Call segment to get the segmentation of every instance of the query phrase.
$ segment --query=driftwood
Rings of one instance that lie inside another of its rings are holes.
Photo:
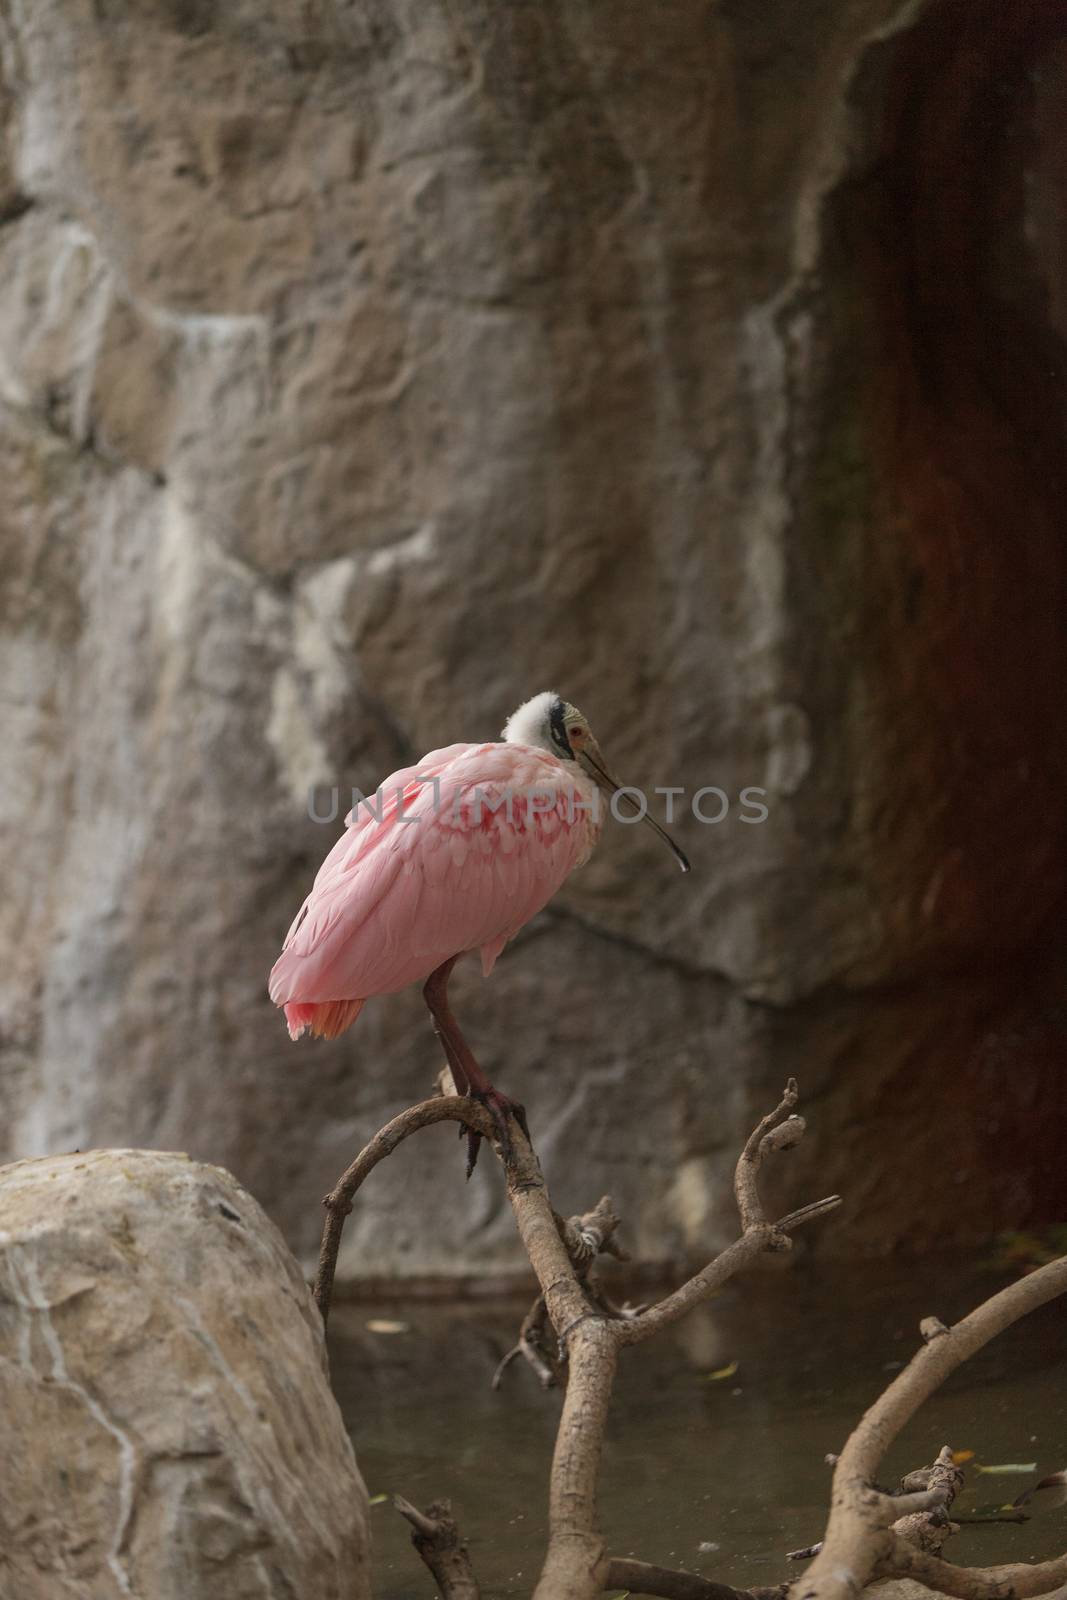
[[[449,1600],[480,1600],[479,1591],[472,1569],[467,1549],[452,1516],[450,1502],[445,1500],[432,1503],[425,1512],[420,1511],[401,1496],[393,1496],[393,1506],[412,1526],[412,1544],[433,1576],[442,1594]]]
[[[964,1600],[1021,1600],[1055,1590],[1067,1582],[1067,1557],[1046,1564],[977,1569],[956,1567],[910,1539],[898,1523],[902,1502],[871,1487],[885,1450],[918,1408],[958,1366],[1019,1318],[1067,1291],[1067,1258],[1060,1258],[1005,1288],[949,1329],[935,1318],[926,1318],[919,1329],[925,1343],[858,1423],[835,1465],[830,1516],[821,1547],[805,1577],[793,1587],[793,1600],[849,1600],[874,1579],[906,1576],[935,1591]],[[930,1486],[920,1495],[939,1497],[942,1510],[955,1494],[943,1472],[932,1469]]]
[[[920,1326],[924,1344],[861,1420],[834,1463],[832,1505],[824,1538],[792,1559],[811,1559],[811,1567],[791,1585],[740,1591],[698,1575],[609,1555],[598,1528],[596,1489],[615,1372],[621,1352],[678,1321],[764,1253],[790,1249],[792,1232],[841,1204],[836,1194],[815,1201],[772,1221],[766,1214],[758,1182],[765,1162],[797,1145],[806,1128],[796,1111],[797,1085],[790,1079],[779,1105],[754,1128],[736,1164],[734,1189],[740,1224],[739,1237],[673,1293],[647,1308],[618,1308],[602,1293],[592,1269],[598,1254],[621,1254],[614,1236],[619,1222],[605,1196],[592,1211],[565,1221],[554,1211],[540,1166],[523,1128],[509,1118],[507,1149],[487,1109],[470,1098],[444,1093],[398,1115],[366,1145],[324,1201],[326,1216],[314,1294],[325,1322],[329,1312],[342,1229],[362,1182],[402,1141],[429,1125],[449,1120],[465,1127],[472,1145],[487,1138],[503,1165],[509,1203],[541,1291],[523,1321],[518,1341],[497,1369],[495,1386],[512,1360],[524,1358],[543,1385],[566,1384],[550,1478],[548,1546],[532,1600],[588,1600],[606,1590],[660,1596],[668,1600],[850,1600],[870,1583],[904,1577],[958,1600],[1024,1600],[1043,1594],[1067,1600],[1067,1556],[1057,1561],[980,1569],[958,1567],[942,1558],[942,1545],[957,1528],[947,1514],[964,1478],[947,1445],[933,1465],[909,1476],[895,1493],[878,1487],[874,1478],[886,1448],[915,1410],[959,1364],[1017,1319],[1067,1289],[1067,1258],[1049,1264],[990,1299],[951,1329],[931,1317]],[[478,1600],[478,1583],[446,1500],[420,1511],[398,1497],[393,1503],[413,1527],[413,1541],[445,1600]]]

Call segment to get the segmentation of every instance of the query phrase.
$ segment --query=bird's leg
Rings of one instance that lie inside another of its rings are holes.
[[[434,1030],[442,1045],[457,1095],[467,1097],[470,1093],[470,1087],[462,1066],[448,1038],[443,1032],[439,1023],[434,1019]],[[460,1124],[459,1137],[467,1142],[466,1179],[470,1179],[476,1164],[481,1142],[481,1135],[466,1125]]]
[[[528,1139],[529,1134],[524,1107],[498,1091],[479,1066],[461,1031],[448,1002],[447,991],[448,978],[458,956],[453,956],[431,974],[424,987],[423,994],[434,1022],[435,1030],[442,1042],[458,1091],[486,1105],[498,1130],[505,1156],[511,1155],[511,1142],[507,1119],[513,1114]],[[468,1156],[468,1176],[476,1158],[478,1137],[475,1133],[469,1141]]]
[[[439,1023],[434,1019],[434,1030],[442,1046],[455,1087],[457,1095],[467,1096],[469,1092],[469,1084],[461,1063],[454,1050],[448,1038],[443,1032]]]
[[[430,1008],[435,1032],[443,1048],[457,1095],[468,1096],[470,1092],[470,1085],[460,1060],[448,1036],[437,1017],[435,1009],[437,990],[434,991],[434,1002],[430,998],[430,982],[424,987],[424,995]],[[462,1124],[459,1129],[459,1138],[467,1141],[466,1179],[470,1179],[476,1164],[482,1137],[474,1130]],[[442,992],[455,958],[442,969],[438,969],[433,976],[438,979],[439,987]]]
[[[447,1010],[446,983],[455,957],[432,975],[438,980],[432,991],[429,981],[424,990],[424,995],[430,1008],[435,1032],[442,1045],[457,1094],[468,1097],[471,1092],[470,1081],[449,1032],[444,1028],[438,1014],[438,1006],[442,1003]],[[466,1140],[467,1150],[465,1177],[469,1180],[475,1168],[481,1145],[481,1135],[473,1129],[461,1124],[459,1131],[460,1138]]]

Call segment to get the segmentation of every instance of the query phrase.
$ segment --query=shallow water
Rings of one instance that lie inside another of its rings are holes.
[[[674,1330],[622,1356],[600,1493],[602,1522],[611,1552],[684,1567],[741,1587],[795,1578],[801,1569],[784,1555],[822,1536],[830,1478],[824,1454],[839,1450],[852,1424],[918,1344],[917,1325],[925,1314],[952,1321],[1007,1281],[956,1261],[915,1268],[881,1264],[845,1269],[804,1264],[737,1282]],[[418,1505],[450,1496],[486,1599],[528,1595],[544,1550],[547,1475],[560,1403],[558,1391],[543,1392],[524,1363],[512,1364],[498,1393],[488,1387],[497,1362],[514,1340],[526,1303],[496,1300],[443,1305],[397,1301],[337,1305],[330,1322],[335,1385],[371,1495],[400,1493]],[[1067,1308],[1061,1302],[1023,1320],[960,1370],[909,1426],[884,1464],[883,1483],[930,1461],[944,1442],[989,1464],[1036,1462],[1040,1475],[1067,1466],[1067,1388],[1064,1367]],[[1024,1524],[968,1527],[950,1543],[951,1559],[968,1564],[1048,1558],[1067,1549],[1066,1508]],[[373,1508],[376,1600],[429,1600],[436,1589],[410,1546],[408,1529],[389,1504]],[[1010,1501],[1033,1479],[971,1473],[958,1512]],[[404,1332],[374,1333],[365,1324],[379,1318],[405,1324]],[[717,1381],[707,1375],[737,1360],[737,1373]]]

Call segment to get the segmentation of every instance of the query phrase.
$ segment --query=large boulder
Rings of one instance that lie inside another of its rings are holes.
[[[367,1496],[326,1375],[321,1320],[282,1237],[256,1202],[227,1172],[168,1153],[114,1150],[24,1161],[0,1170],[0,1407],[6,1436],[0,1458],[0,1593],[8,1600],[260,1600],[364,1600],[369,1594]]]
[[[552,685],[583,706],[623,778],[647,786],[722,787],[731,808],[719,824],[679,823],[695,871],[684,881],[645,830],[611,826],[594,859],[492,974],[457,973],[456,1009],[490,1074],[522,1101],[563,1211],[615,1194],[642,1256],[699,1252],[733,1226],[728,1177],[739,1139],[794,1071],[821,1109],[793,1172],[850,1198],[818,1240],[878,1249],[1062,1216],[1067,1024],[1057,928],[1064,901],[1063,743],[1065,415],[1058,341],[1067,333],[1062,207],[1067,11],[1022,0],[813,0],[807,5],[675,0],[548,4],[469,0],[40,0],[9,8],[0,36],[0,673],[5,711],[0,817],[0,1127],[9,1158],[101,1143],[185,1148],[238,1172],[305,1253],[318,1232],[318,1200],[365,1137],[430,1084],[440,1061],[417,993],[374,1003],[338,1043],[292,1045],[264,987],[285,930],[339,828],[308,817],[308,787],[365,788],[424,749],[494,736],[519,700]],[[464,1189],[454,1143],[438,1132],[376,1174],[346,1232],[343,1272],[472,1271],[521,1261],[491,1163]],[[768,821],[746,826],[737,798],[746,785],[767,788]]]

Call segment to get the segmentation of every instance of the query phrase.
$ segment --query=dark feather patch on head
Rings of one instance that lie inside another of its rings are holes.
[[[566,726],[566,705],[560,698],[556,698],[551,707],[549,717],[550,729],[552,740],[566,759],[575,759],[574,752],[570,744]]]

